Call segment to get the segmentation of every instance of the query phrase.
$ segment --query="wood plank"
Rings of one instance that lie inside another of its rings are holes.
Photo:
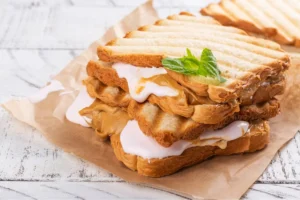
[[[87,200],[96,198],[99,199],[170,199],[189,199],[189,198],[171,193],[160,190],[133,184],[129,184],[125,182],[121,181],[84,182],[30,182],[9,182],[5,181],[0,183],[0,193],[1,195],[0,199],[67,199],[83,199]],[[259,199],[298,199],[300,195],[300,184],[254,184],[243,197],[242,199],[256,200]]]
[[[91,42],[96,40],[103,34],[106,29],[120,20],[125,15],[130,12],[133,8],[125,8],[81,7],[65,7],[43,7],[21,8],[5,7],[0,10],[0,48],[13,49],[34,49],[38,48],[49,49],[86,49]],[[110,14],[114,12],[114,16]]]

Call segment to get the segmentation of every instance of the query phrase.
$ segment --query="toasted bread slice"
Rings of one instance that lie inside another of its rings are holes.
[[[149,102],[158,105],[166,113],[179,115],[185,117],[190,118],[199,123],[210,124],[215,124],[219,123],[232,114],[239,111],[239,106],[236,102],[228,103],[218,104],[207,97],[200,97],[198,96],[188,89],[179,85],[167,75],[163,75],[163,81],[166,86],[174,87],[181,91],[177,97],[159,97],[152,95],[148,98]],[[126,79],[119,78],[115,70],[109,65],[94,61],[90,61],[87,67],[87,71],[90,78],[85,81],[88,87],[88,90],[91,96],[99,98],[106,103],[113,106],[118,106],[123,107],[128,105],[130,97],[126,96],[124,91],[128,92],[128,85]],[[268,101],[276,95],[281,94],[284,90],[286,84],[283,75],[267,79],[262,85],[252,85],[242,96],[241,105],[246,105],[255,104]],[[106,93],[107,89],[101,82],[108,85],[109,91],[121,91],[119,94],[115,92],[113,96]],[[210,113],[209,116],[204,116],[204,113]],[[114,90],[112,86],[118,87]],[[95,78],[99,79],[100,83],[95,79]],[[115,104],[119,102],[120,104],[116,105]]]
[[[203,17],[198,18],[191,16],[174,15],[164,20],[159,20],[156,24],[140,28],[139,31],[134,31],[126,35],[125,38],[119,38],[110,42],[105,46],[98,47],[98,55],[101,60],[107,62],[123,62],[142,67],[162,67],[161,60],[166,57],[180,57],[184,56],[186,52],[186,48],[190,48],[193,54],[199,56],[204,48],[211,49],[216,58],[223,77],[228,80],[224,83],[217,85],[208,84],[204,79],[196,79],[192,76],[187,76],[168,70],[168,74],[174,79],[182,85],[190,89],[200,96],[209,96],[213,101],[221,103],[231,101],[240,97],[242,92],[252,85],[259,84],[264,81],[270,76],[275,76],[288,68],[290,61],[289,57],[286,53],[282,51],[278,45],[266,40],[258,39],[247,35],[241,30],[229,27],[224,27]]]
[[[161,81],[164,86],[169,86],[179,91],[179,95],[172,97],[167,96],[165,97],[160,97],[153,95],[149,95],[148,101],[159,106],[162,110],[171,114],[176,114],[188,118],[190,118],[199,123],[212,124],[216,124],[220,122],[225,118],[232,115],[234,113],[239,111],[239,104],[235,102],[220,104],[215,103],[207,97],[200,97],[198,96],[188,89],[183,87],[180,85],[168,75],[162,75],[158,78],[163,80]],[[128,92],[128,85],[126,79],[119,78],[116,72],[113,68],[109,67],[103,66],[98,62],[90,61],[87,68],[88,74],[90,77],[94,77],[98,79],[105,84],[112,86],[118,87],[120,89],[115,89],[115,91],[120,90],[120,96],[115,92],[115,98],[113,102],[118,102],[117,98],[127,103],[129,99],[123,98],[124,92]],[[88,86],[88,90],[91,96],[99,98],[103,101],[111,105],[112,96],[110,96],[110,100],[108,101],[101,97],[100,96],[101,91],[105,89],[105,85],[98,83],[94,78],[89,78],[86,82]],[[208,114],[210,111],[214,110],[216,114],[207,119],[207,117],[203,118],[199,113],[200,110]],[[109,96],[104,94],[101,96]],[[119,106],[124,106],[120,104]],[[94,94],[96,93],[100,95]]]
[[[279,102],[275,99],[268,102],[261,104],[245,106],[241,107],[240,112],[228,117],[221,122],[217,124],[205,124],[197,123],[193,120],[189,118],[185,118],[177,115],[172,115],[162,111],[159,107],[155,105],[148,102],[141,104],[134,101],[131,101],[127,110],[130,116],[138,122],[139,126],[143,133],[154,138],[160,145],[167,147],[171,146],[175,142],[179,140],[193,140],[199,137],[199,135],[208,130],[215,130],[223,127],[232,122],[237,120],[252,121],[262,119],[268,119],[273,117],[277,115],[280,110],[280,106]],[[210,117],[214,111],[212,109],[210,113],[198,112],[205,117]]]
[[[201,10],[201,14],[211,16],[224,25],[234,26],[242,29],[246,31],[265,35],[282,44],[288,44],[298,46],[300,46],[300,2],[292,0],[278,0],[274,1],[270,0],[262,0],[258,1],[252,0],[221,0],[221,2],[217,4],[211,4]]]
[[[188,167],[201,162],[213,156],[239,154],[243,153],[252,152],[262,149],[269,143],[269,138],[270,132],[268,122],[264,121],[252,123],[249,133],[242,137],[227,143],[227,147],[224,149],[214,146],[191,147],[186,150],[179,156],[172,156],[160,159],[145,159],[139,156],[125,153],[123,150],[122,145],[120,141],[120,135],[116,134],[112,135],[110,139],[115,154],[118,160],[122,162],[130,169],[136,171],[140,174],[145,176],[154,177],[160,177],[172,174],[179,170],[183,168]]]

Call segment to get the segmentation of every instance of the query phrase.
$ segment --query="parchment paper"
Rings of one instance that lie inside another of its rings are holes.
[[[113,151],[108,142],[101,142],[96,140],[92,129],[82,127],[68,121],[65,117],[65,113],[68,107],[75,99],[76,95],[70,94],[59,96],[59,92],[53,92],[42,102],[35,104],[30,103],[28,100],[12,100],[2,105],[19,120],[24,122],[40,130],[48,140],[65,151],[70,152],[86,160],[91,162],[131,183],[137,183],[159,188],[195,198],[216,199],[239,199],[263,172],[274,156],[276,152],[294,136],[299,128],[300,122],[300,54],[293,53],[293,64],[287,75],[288,84],[286,92],[282,99],[281,106],[282,113],[271,121],[271,141],[267,148],[261,151],[249,154],[223,157],[216,157],[197,165],[183,170],[173,175],[161,178],[147,178],[139,175],[123,166],[115,157]],[[97,59],[96,52],[96,47],[118,36],[122,36],[127,32],[135,29],[142,25],[151,24],[157,19],[157,15],[152,6],[152,2],[147,2],[139,7],[112,28],[99,40],[95,42],[84,52],[64,68],[55,78],[61,82],[67,90],[80,88],[81,82],[86,76],[85,68],[88,61]]]

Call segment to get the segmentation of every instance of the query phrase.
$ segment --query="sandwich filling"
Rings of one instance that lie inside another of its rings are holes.
[[[163,68],[154,68],[156,67],[149,68],[137,67],[129,64],[121,63],[115,63],[111,66],[117,71],[119,78],[125,78],[128,83],[129,92],[131,97],[138,102],[143,103],[149,96],[149,95],[153,94],[160,97],[167,96],[176,96],[180,93],[175,89],[167,86],[163,86],[153,82],[150,78],[155,76],[167,74],[167,71]]]
[[[123,149],[126,153],[140,156],[146,159],[150,159],[157,158],[159,159],[171,156],[178,156],[182,154],[186,149],[197,146],[218,146],[223,149],[225,149],[228,141],[234,140],[241,137],[246,134],[249,129],[249,123],[245,121],[236,121],[221,129],[213,131],[208,131],[200,135],[198,139],[193,141],[181,140],[174,143],[169,147],[164,147],[157,143],[156,140],[144,134],[139,127],[137,121],[133,120],[127,123],[120,135],[120,141]]]

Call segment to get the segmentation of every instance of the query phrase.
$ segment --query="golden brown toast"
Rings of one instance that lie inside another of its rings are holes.
[[[227,147],[224,149],[214,146],[191,147],[186,150],[179,156],[172,156],[160,159],[145,159],[139,156],[125,153],[123,150],[120,140],[120,135],[116,134],[112,135],[110,139],[115,154],[118,159],[122,162],[130,169],[136,171],[140,174],[145,176],[154,177],[160,177],[172,174],[183,168],[188,167],[201,162],[213,156],[238,154],[257,151],[265,147],[269,142],[269,136],[270,132],[268,122],[266,121],[262,121],[260,122],[252,123],[251,125],[250,132],[242,137],[227,143]]]
[[[239,105],[233,102],[229,103],[218,104],[207,97],[200,97],[188,89],[179,85],[167,75],[163,75],[163,82],[165,86],[170,86],[179,90],[180,92],[178,96],[174,97],[158,97],[154,95],[150,95],[148,99],[150,103],[158,105],[163,111],[170,114],[174,114],[189,118],[199,123],[210,124],[216,124],[222,122],[227,117],[233,115],[233,113],[239,111]],[[126,95],[128,91],[128,85],[126,79],[122,78],[119,78],[115,70],[111,67],[100,62],[94,61],[90,61],[87,67],[87,72],[90,77],[85,81],[90,95],[99,98],[104,102],[112,106],[118,106],[123,107],[128,105],[130,99],[129,95]],[[283,76],[279,76],[272,79],[268,79],[259,86],[254,85],[251,90],[247,90],[243,95],[241,101],[241,105],[249,105],[269,101],[275,96],[283,93],[285,86],[285,80]],[[110,90],[114,92],[112,96]]]
[[[239,113],[238,112],[233,115],[228,117],[221,122],[217,124],[205,124],[197,123],[190,118],[186,118],[176,115],[169,114],[163,111],[157,106],[148,102],[141,104],[134,101],[131,101],[127,110],[128,114],[134,119],[138,122],[140,128],[144,134],[150,136],[156,140],[159,144],[165,147],[169,147],[175,142],[179,140],[193,140],[199,137],[199,135],[208,130],[214,130],[222,128],[232,122],[238,120],[248,121],[253,121],[263,119],[268,119],[274,117],[278,114],[280,110],[280,106],[279,102],[275,99],[274,99],[262,104],[251,105],[247,106],[242,106]],[[203,113],[204,117],[209,117],[211,113]]]
[[[155,25],[149,25],[129,33],[123,38],[119,38],[110,42],[105,46],[98,47],[98,55],[101,61],[108,62],[123,62],[142,67],[162,67],[161,60],[166,57],[180,57],[184,56],[188,47],[198,58],[204,48],[211,49],[217,60],[218,66],[221,71],[221,75],[227,79],[227,81],[218,85],[210,85],[200,80],[195,80],[193,76],[187,76],[168,70],[168,74],[175,80],[183,86],[189,88],[199,96],[207,96],[212,100],[219,103],[228,102],[240,98],[243,92],[254,85],[258,85],[265,81],[269,76],[277,76],[289,67],[290,61],[289,57],[286,53],[282,51],[279,45],[270,41],[256,38],[249,36],[244,32],[235,28],[222,26],[211,19],[202,16],[198,18],[193,16],[183,15],[173,15],[166,19],[157,21]]]
[[[262,34],[282,44],[286,44],[300,46],[300,2],[296,0],[248,0],[221,0],[221,2],[217,4],[211,4],[201,10],[201,14],[211,16],[220,22],[220,24],[234,26],[240,28],[246,31],[255,33]]]

